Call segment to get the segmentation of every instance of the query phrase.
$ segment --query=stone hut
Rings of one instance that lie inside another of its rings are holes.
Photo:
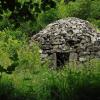
[[[97,33],[95,29],[93,27],[89,22],[78,18],[73,17],[69,17],[67,18],[58,20],[46,26],[47,27],[35,35],[31,38],[30,44],[30,46],[33,41],[38,41],[38,42],[40,45],[41,50],[40,51],[42,60],[49,58],[53,66],[57,67],[58,66],[62,66],[67,62],[71,60],[81,60],[79,61],[86,60],[82,58],[87,55],[90,55],[90,49],[87,49],[93,44],[94,44],[97,39]]]

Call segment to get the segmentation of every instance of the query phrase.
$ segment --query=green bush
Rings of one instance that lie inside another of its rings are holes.
[[[94,0],[91,5],[91,8],[90,17],[97,20],[100,20],[100,5],[99,7],[100,1],[98,0]]]
[[[25,41],[25,39],[23,35],[25,34],[20,34],[22,32],[18,31],[3,31],[1,32],[0,33],[0,72],[2,72],[11,73],[14,69],[15,71],[15,68],[19,66],[20,67],[28,68],[33,69],[33,67],[35,71],[35,67],[38,67],[40,63],[40,59],[39,52],[38,53],[39,49],[37,45],[33,44],[34,45],[30,48],[29,44],[27,42],[27,37]],[[19,35],[19,38],[18,36]]]
[[[100,29],[100,20],[92,19],[94,18],[90,18],[88,19],[99,31]]]
[[[61,18],[72,17],[77,17],[82,19],[86,19],[95,24],[97,28],[100,28],[100,21],[99,17],[100,13],[99,0],[46,0],[49,2],[45,2],[45,0],[18,0],[15,4],[15,0],[11,0],[9,3],[9,0],[3,0],[1,1],[6,3],[2,7],[0,2],[0,99],[5,100],[67,100],[99,100],[100,98],[99,94],[100,92],[100,60],[96,59],[86,63],[84,65],[80,64],[78,67],[75,62],[70,63],[63,68],[59,70],[53,70],[49,68],[48,67],[48,62],[44,64],[41,64],[41,63],[38,44],[34,43],[30,46],[29,43],[30,36],[37,33],[38,32],[48,24],[52,22]],[[45,4],[44,6],[42,5]]]
[[[40,13],[37,19],[37,24],[38,24],[43,28],[50,23],[58,19],[57,15],[57,11],[56,10],[52,8],[52,9],[49,10],[44,13]]]
[[[86,19],[85,20],[90,17],[91,9],[91,2],[92,4],[91,0],[81,0],[77,1],[79,2],[79,7],[77,12],[74,12],[74,16],[82,19]]]
[[[8,28],[12,29],[14,25],[10,23],[9,17],[11,14],[11,12],[9,11],[3,11],[2,15],[1,13],[0,15],[2,18],[0,20],[0,31],[4,31],[3,30]]]
[[[91,9],[91,2],[92,4],[91,0],[76,0],[76,2],[71,2],[71,1],[67,4],[66,4],[63,2],[62,2],[58,4],[56,10],[57,8],[57,14],[59,18],[73,17],[77,17],[83,19],[88,19],[86,18],[90,17]]]
[[[100,10],[99,3],[100,1],[98,0],[67,0],[69,1],[63,0],[57,0],[59,1],[52,0],[48,1],[42,0],[23,0],[19,0],[19,1],[15,3],[13,11],[9,9],[9,4],[7,9],[4,10],[1,6],[2,13],[0,15],[1,16],[0,23],[0,29],[1,31],[5,29],[5,28],[9,28],[15,30],[18,28],[19,29],[24,33],[26,33],[30,36],[37,33],[38,32],[48,24],[56,20],[61,18],[72,17],[77,17],[79,18],[88,20],[92,19],[96,20],[95,21],[94,25],[95,24],[99,27],[99,15]],[[52,2],[54,5],[55,6],[51,6]],[[42,6],[44,3],[45,5],[42,8]],[[67,2],[69,3],[65,3],[65,1]],[[5,1],[9,2],[6,0],[5,0]],[[11,1],[10,3],[12,4]]]
[[[37,73],[30,73],[30,70],[28,69],[24,69],[19,72],[17,69],[11,76],[3,75],[2,80],[2,82],[9,84],[10,84],[10,85],[7,91],[9,90],[10,91],[9,98],[11,100],[18,98],[18,100],[34,100],[32,99],[39,100],[66,100],[64,99],[71,100],[98,100],[98,98],[100,98],[99,94],[100,92],[100,72],[99,74],[100,67],[99,69],[100,64],[99,60],[94,60],[90,62],[85,65],[87,66],[81,65],[79,67],[74,63],[68,64],[70,65],[65,66],[65,68],[61,70],[52,70],[47,68],[47,65],[41,66],[38,71]],[[6,85],[3,89],[2,94],[3,94],[3,91],[6,91]],[[7,95],[5,92],[4,94]],[[9,81],[7,79],[8,77]],[[1,93],[0,95],[1,97]],[[10,83],[11,81],[11,84]]]

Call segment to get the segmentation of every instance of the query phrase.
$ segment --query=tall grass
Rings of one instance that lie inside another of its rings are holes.
[[[18,73],[18,71],[16,71],[10,76],[4,74],[0,82],[0,88],[3,90],[0,90],[0,98],[4,98],[4,100],[43,100],[99,100],[100,98],[99,94],[100,92],[100,64],[99,60],[94,60],[90,62],[85,66],[83,65],[77,66],[76,64],[72,64],[66,65],[63,69],[59,70],[52,70],[47,67],[47,64],[45,67],[45,65],[40,67],[37,73],[30,73],[30,70],[27,69],[24,73],[24,70],[23,70]]]

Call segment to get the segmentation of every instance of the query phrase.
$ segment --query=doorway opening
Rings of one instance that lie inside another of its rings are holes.
[[[69,63],[69,59],[70,53],[65,53],[57,52],[56,55],[56,61],[57,67],[59,67],[64,66],[68,61]]]

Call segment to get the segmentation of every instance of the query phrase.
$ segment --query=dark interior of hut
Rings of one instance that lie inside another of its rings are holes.
[[[60,67],[65,65],[65,62],[66,64],[69,60],[69,55],[71,54],[67,53],[57,52],[56,55],[57,59],[56,57],[57,63],[57,67]]]

